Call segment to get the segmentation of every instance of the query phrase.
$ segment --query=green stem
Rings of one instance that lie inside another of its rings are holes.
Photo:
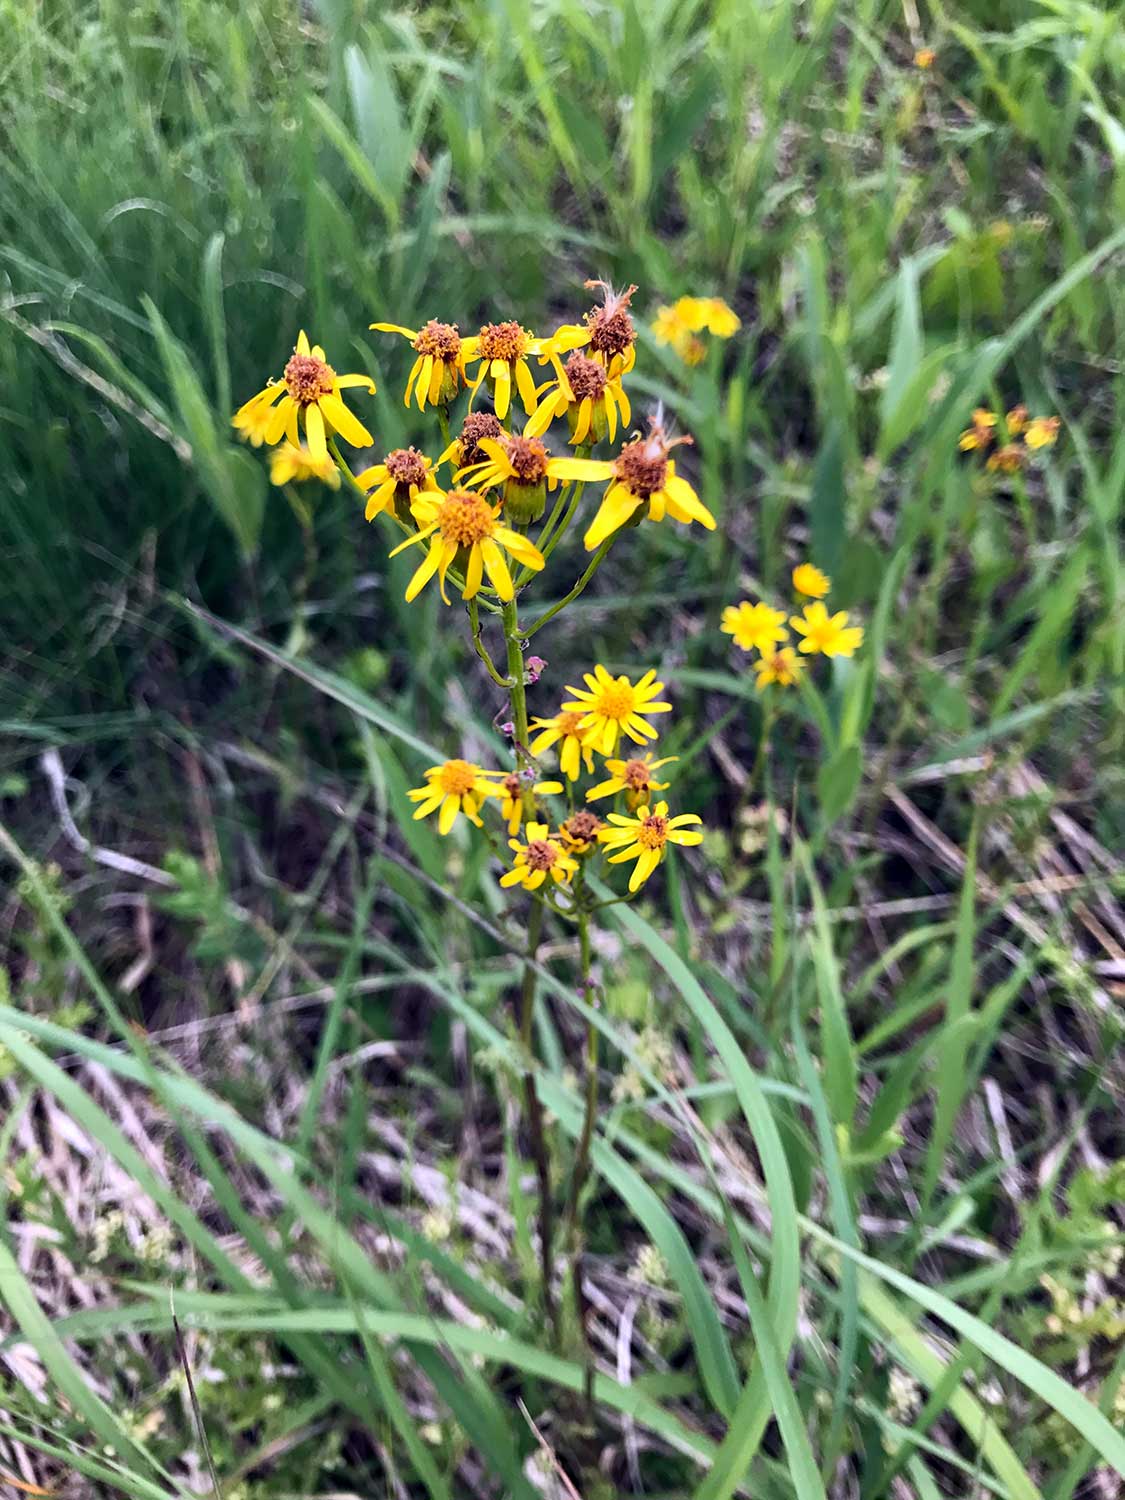
[[[514,740],[518,765],[521,758],[530,764],[529,731],[523,653],[523,638],[520,633],[517,602],[514,598],[503,604],[502,621],[505,639]],[[524,809],[525,819],[535,811],[533,795],[529,787],[524,790]]]
[[[592,1400],[594,1357],[589,1341],[588,1310],[583,1284],[583,1245],[582,1194],[588,1174],[598,1103],[598,1066],[599,1032],[592,1020],[587,1020],[585,1043],[585,1112],[567,1201],[565,1237],[573,1256],[573,1279],[576,1313],[587,1348],[586,1379],[586,1398],[589,1405]],[[591,951],[588,910],[580,909],[578,920],[580,948],[580,983],[584,1000],[593,1007],[597,1002],[590,985]]]
[[[542,1106],[531,1064],[534,1045],[534,1015],[537,980],[536,959],[542,931],[544,906],[540,900],[533,900],[528,925],[528,951],[522,979],[518,1023],[526,1066],[523,1081],[530,1138],[538,1185],[540,1257],[543,1303],[557,1344],[560,1338],[560,1326],[553,1291],[553,1262],[554,1214],[550,1164]]]
[[[451,440],[448,407],[444,405],[440,405],[436,408],[439,424],[443,438],[443,450],[449,446]]]
[[[545,559],[549,558],[551,554],[565,535],[572,519],[585,486],[585,481],[579,481],[574,484],[570,497],[567,509],[558,523],[557,528],[544,547],[540,547]]]
[[[589,565],[569,593],[546,610],[544,614],[526,629],[525,636],[529,639],[533,634],[583,592],[604,559],[617,535],[616,531],[600,545]]]
[[[476,596],[468,602],[468,611],[474,648],[486,667],[493,681],[503,689],[509,690],[511,686],[510,680],[499,673],[483,641],[480,626],[478,602]]]
[[[742,815],[763,771],[773,725],[776,715],[776,705],[770,701],[763,709],[763,716],[756,756],[750,772],[740,792],[732,823],[735,839],[738,840]]]

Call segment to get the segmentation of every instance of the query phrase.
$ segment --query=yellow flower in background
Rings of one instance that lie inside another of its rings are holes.
[[[497,795],[497,787],[489,778],[501,774],[496,772],[483,772],[479,766],[461,759],[453,759],[428,769],[425,773],[426,786],[407,792],[408,799],[419,804],[413,815],[414,820],[421,819],[440,809],[438,822],[439,834],[449,834],[459,814],[463,814],[477,827],[483,826],[478,811],[489,796]]]
[[[513,868],[500,877],[500,884],[505,887],[520,885],[529,892],[538,889],[548,877],[557,884],[567,884],[580,866],[559,840],[550,836],[549,825],[530,821],[526,827],[527,843],[522,845],[517,839],[510,839],[509,844],[515,853]]]
[[[271,445],[278,443],[284,435],[294,447],[301,447],[300,428],[303,424],[309,451],[315,460],[327,457],[326,433],[337,432],[352,446],[363,447],[372,444],[372,436],[345,404],[340,395],[341,390],[364,385],[370,394],[375,393],[375,384],[366,376],[358,374],[338,375],[326,361],[324,349],[318,345],[311,347],[303,329],[280,381],[273,382],[243,405],[231,420],[240,432],[260,428],[265,442]],[[269,422],[263,421],[263,408],[270,408]]]
[[[697,336],[704,332],[722,339],[731,338],[741,325],[739,318],[722,298],[683,296],[672,306],[659,306],[650,328],[657,343],[671,346],[688,365],[699,364],[706,354],[706,344]]]
[[[1021,403],[1014,407],[1005,414],[1005,425],[1010,439],[1019,436],[1027,427],[1029,415],[1028,407]]]
[[[686,366],[696,367],[706,359],[707,353],[707,346],[703,339],[694,334],[686,334],[682,340],[677,346],[677,351]]]
[[[760,691],[775,683],[783,687],[794,685],[799,679],[805,664],[792,648],[787,646],[761,655],[752,665],[756,675],[756,687]]]
[[[625,791],[628,805],[631,809],[650,800],[652,791],[663,791],[669,784],[656,781],[653,773],[666,764],[673,763],[679,757],[666,757],[653,760],[650,752],[645,752],[643,756],[627,759],[606,759],[606,768],[610,773],[609,778],[587,791],[587,800],[597,800]]]
[[[1028,424],[1024,436],[1024,441],[1029,448],[1037,450],[1054,445],[1057,440],[1061,420],[1056,416],[1041,416],[1033,418]]]
[[[407,586],[405,599],[411,602],[436,572],[444,603],[450,603],[445,591],[445,577],[450,566],[462,556],[465,573],[464,599],[471,599],[480,591],[485,571],[500,600],[509,601],[515,593],[504,552],[536,572],[544,566],[543,556],[531,542],[499,521],[500,505],[493,507],[480,495],[470,490],[453,490],[448,493],[419,494],[413,509],[420,531],[390,553],[393,557],[406,548],[430,538],[429,551]]]
[[[922,70],[928,70],[932,67],[936,59],[936,51],[932,48],[920,48],[914,54],[914,62],[915,66]]]
[[[477,335],[461,340],[464,362],[480,362],[476,380],[466,379],[475,394],[486,377],[491,381],[496,415],[502,420],[510,409],[512,386],[514,382],[526,413],[530,415],[536,408],[536,391],[535,382],[527,362],[528,355],[542,353],[545,342],[528,332],[516,320],[483,325]]]
[[[586,280],[585,287],[602,293],[602,302],[587,313],[583,324],[561,325],[546,343],[544,357],[552,351],[557,355],[577,348],[590,347],[594,357],[608,369],[615,361],[619,361],[619,374],[627,374],[634,366],[636,333],[629,309],[631,298],[638,288],[633,284],[619,292],[602,280]]]
[[[986,463],[986,469],[995,472],[1016,473],[1023,467],[1026,457],[1026,450],[1017,443],[1007,443],[995,450],[989,457]]]
[[[572,781],[578,780],[583,762],[588,774],[593,772],[593,755],[590,745],[591,731],[584,726],[584,716],[582,711],[563,711],[550,718],[537,717],[531,720],[531,728],[542,731],[531,742],[530,749],[533,756],[538,757],[553,745],[560,744],[559,757],[559,769]]]
[[[334,489],[338,488],[340,483],[340,473],[333,459],[327,454],[321,459],[315,459],[305,446],[295,447],[287,442],[274,450],[270,458],[270,482],[278,487],[290,482],[301,483],[315,478]]]
[[[507,824],[509,834],[517,834],[523,819],[523,794],[527,784],[518,773],[510,773],[500,780],[498,789],[501,800],[501,814]],[[562,793],[564,789],[562,783],[548,780],[533,784],[529,789],[536,795],[549,795]]]
[[[260,447],[265,440],[267,432],[273,419],[271,390],[267,388],[242,406],[232,419],[232,424],[238,431],[240,435],[255,447]]]
[[[650,668],[635,685],[625,676],[612,677],[602,664],[597,664],[593,673],[583,673],[586,691],[567,686],[567,691],[573,695],[573,701],[564,701],[562,710],[582,713],[580,727],[590,731],[590,746],[607,756],[614,751],[622,732],[638,744],[657,739],[657,733],[644,716],[671,711],[672,704],[656,700],[665,687],[657,680],[655,670]]]
[[[667,802],[659,802],[654,810],[644,806],[636,819],[612,813],[607,816],[612,827],[600,831],[599,839],[609,849],[616,851],[608,856],[608,862],[614,864],[634,859],[636,863],[629,879],[629,891],[636,892],[651,875],[663,858],[668,844],[697,845],[702,842],[702,833],[691,830],[691,825],[699,825],[702,821],[698,815],[684,814],[669,818]]]
[[[718,297],[710,297],[696,300],[701,304],[696,315],[702,314],[703,326],[712,336],[724,339],[732,337],[741,327],[740,319],[723,299]]]
[[[964,451],[970,451],[986,447],[993,441],[998,418],[990,409],[978,408],[972,412],[972,425],[961,433],[959,440],[959,448]]]
[[[601,819],[589,809],[582,808],[572,814],[559,827],[559,837],[569,853],[576,855],[584,855],[596,846],[599,831],[605,826]]]
[[[756,649],[765,653],[773,650],[775,643],[785,641],[789,635],[784,625],[785,613],[762,602],[741,601],[737,606],[728,606],[723,609],[720,630],[731,635],[738,646],[745,651]]]
[[[357,485],[366,491],[370,490],[365,510],[365,519],[371,522],[378,513],[411,510],[419,492],[442,494],[433,473],[433,462],[414,447],[389,451],[382,463],[371,466],[355,476]]]
[[[798,643],[801,653],[850,657],[862,643],[864,634],[862,627],[847,627],[848,614],[844,610],[829,616],[824,604],[819,601],[806,605],[802,616],[791,616],[790,623],[798,634],[804,638]]]
[[[583,472],[574,474],[575,478],[613,479],[584,538],[585,550],[593,550],[638,513],[641,506],[648,504],[648,519],[660,522],[668,516],[684,525],[696,520],[708,530],[715,529],[715,520],[689,483],[675,472],[675,463],[667,457],[673,446],[694,441],[689,435],[669,440],[664,431],[660,412],[650,420],[651,431],[648,436],[625,444],[615,460],[570,460],[572,467],[581,466]]]
[[[464,344],[456,325],[430,319],[420,330],[412,330],[397,324],[379,322],[369,325],[372,330],[397,333],[410,340],[417,356],[408,375],[404,396],[404,405],[408,407],[414,394],[420,411],[427,405],[448,405],[466,380]]]
[[[792,571],[792,584],[797,593],[813,598],[823,598],[831,589],[831,580],[824,572],[811,563],[802,563]]]
[[[567,414],[571,431],[570,442],[574,445],[599,441],[607,432],[611,442],[616,439],[619,410],[623,426],[627,427],[631,419],[631,405],[622,385],[622,362],[619,355],[607,366],[575,349],[569,356],[564,367],[553,350],[550,356],[556,372],[555,379],[538,388],[538,406],[525,427],[525,436],[541,436],[556,418]]]

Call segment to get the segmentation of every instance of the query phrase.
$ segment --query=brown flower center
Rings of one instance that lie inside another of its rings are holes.
[[[385,460],[385,466],[390,477],[403,486],[423,486],[427,476],[427,465],[424,456],[413,447],[398,449],[388,453]]]
[[[526,862],[531,869],[545,871],[550,869],[556,861],[558,854],[556,848],[547,840],[530,840],[526,849]]]
[[[454,362],[461,352],[461,340],[457,326],[430,319],[422,328],[413,342],[413,348],[421,355],[434,357],[447,362]]]
[[[655,434],[646,438],[634,440],[623,447],[615,462],[617,477],[634,494],[644,499],[664,488],[667,477],[668,464],[666,446]]]
[[[462,796],[471,791],[476,783],[477,771],[475,766],[461,759],[454,759],[444,763],[437,778],[443,792],[449,795]]]
[[[649,788],[651,772],[649,767],[645,761],[638,759],[631,759],[625,763],[623,777],[626,784],[631,790],[645,790]]]
[[[601,364],[575,350],[568,358],[565,368],[567,380],[577,401],[585,399],[598,400],[604,393],[607,382],[606,370]]]
[[[513,799],[520,797],[522,793],[522,787],[521,780],[518,774],[512,773],[504,777],[501,784],[506,795]]]
[[[557,727],[560,734],[564,737],[577,735],[583,716],[582,712],[572,711],[564,711],[559,714],[557,720]]]
[[[636,836],[637,842],[643,849],[662,849],[667,839],[668,821],[666,817],[653,814],[642,822]]]
[[[507,456],[517,479],[521,483],[531,485],[537,484],[545,477],[547,465],[547,452],[543,443],[535,438],[526,438],[514,433],[505,440],[504,445]]]
[[[499,438],[504,430],[498,418],[491,412],[471,412],[465,417],[459,439],[460,463],[463,468],[486,460],[488,455],[478,446],[482,438]]]
[[[289,360],[283,373],[289,396],[301,406],[311,405],[321,397],[333,393],[336,373],[322,360],[314,356],[295,353]]]
[[[452,490],[446,497],[437,516],[438,529],[445,540],[454,542],[457,546],[470,546],[491,536],[495,528],[496,522],[491,507],[479,494],[465,490]]]
[[[585,316],[590,335],[590,347],[608,359],[623,353],[634,344],[636,336],[632,320],[627,310],[636,286],[632,284],[622,292],[614,292],[605,282],[591,281],[586,286],[604,288],[604,302]]]
[[[601,819],[591,811],[583,809],[576,812],[562,824],[562,828],[569,838],[577,842],[587,842],[593,839],[602,825]]]
[[[509,321],[497,324],[487,324],[480,329],[479,346],[481,357],[486,360],[498,359],[510,362],[514,362],[526,354],[530,337],[517,321]]]

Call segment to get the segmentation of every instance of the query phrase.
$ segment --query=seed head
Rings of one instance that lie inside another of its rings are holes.
[[[488,455],[478,446],[482,438],[500,438],[503,434],[504,430],[499,420],[492,412],[469,412],[464,419],[459,441],[461,467],[466,467],[485,461]]]
[[[526,862],[531,869],[545,871],[550,869],[556,861],[558,854],[556,847],[546,840],[536,839],[529,842],[526,848]]]
[[[565,367],[567,379],[576,400],[590,399],[597,400],[604,394],[608,377],[603,365],[576,350],[570,354]]]
[[[603,280],[587,280],[585,284],[588,289],[601,289],[603,302],[586,314],[586,321],[590,336],[590,347],[607,359],[623,353],[633,345],[636,337],[634,325],[627,309],[637,288],[634,284],[619,293]]]
[[[285,366],[284,376],[289,396],[301,406],[311,405],[321,397],[333,393],[336,373],[324,361],[312,355],[294,353]]]
[[[448,362],[456,360],[461,350],[461,340],[457,326],[431,319],[422,328],[413,342],[413,347],[419,355],[430,356]]]
[[[413,447],[397,449],[388,453],[385,460],[385,466],[390,477],[403,486],[423,486],[427,476],[427,466],[423,455]]]
[[[509,362],[514,362],[526,354],[530,336],[516,320],[501,323],[484,325],[480,330],[479,337],[480,354],[484,360],[500,359]]]
[[[520,484],[535,485],[542,481],[546,473],[548,457],[544,444],[538,438],[527,438],[517,434],[512,434],[503,440],[505,451]]]
[[[645,499],[664,488],[668,472],[668,455],[673,447],[694,442],[690,434],[669,440],[664,429],[662,410],[658,409],[650,419],[650,432],[647,437],[634,440],[623,447],[615,462],[617,477],[626,488],[641,499]]]

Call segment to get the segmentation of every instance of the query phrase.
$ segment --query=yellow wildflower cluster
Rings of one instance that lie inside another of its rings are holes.
[[[792,583],[796,594],[805,598],[801,614],[791,614],[786,622],[786,611],[762,602],[742,601],[723,610],[721,627],[744,652],[757,651],[759,657],[752,663],[759,692],[772,684],[787,688],[799,682],[806,663],[802,657],[819,654],[850,657],[863,644],[863,627],[848,625],[848,613],[840,610],[830,615],[823,601],[831,589],[831,579],[811,563],[802,563],[792,571]],[[796,649],[791,645],[787,626],[791,626],[799,639]]]
[[[999,414],[987,408],[974,408],[970,426],[961,433],[958,446],[962,451],[988,452],[985,467],[992,472],[1014,473],[1022,470],[1031,455],[1056,443],[1060,424],[1058,416],[1030,416],[1027,405],[1019,404],[1005,414],[1001,430]]]
[[[722,298],[683,296],[671,305],[659,306],[651,326],[651,332],[658,343],[671,346],[687,365],[696,365],[706,357],[707,347],[703,333],[722,339],[731,338],[741,326],[739,318]]]
[[[535,891],[548,882],[569,887],[586,856],[606,850],[610,864],[635,860],[628,889],[636,892],[660,864],[670,844],[693,845],[702,841],[697,814],[670,815],[666,802],[650,809],[651,797],[669,786],[655,774],[677,757],[654,757],[652,752],[614,755],[626,740],[645,747],[657,738],[650,717],[670,711],[672,705],[659,699],[664,687],[651,668],[634,683],[627,675],[612,676],[602,664],[583,676],[585,689],[566,688],[569,695],[555,715],[530,721],[536,735],[523,750],[523,771],[486,770],[467,760],[453,759],[427,769],[424,786],[408,792],[418,820],[437,813],[439,833],[448,834],[462,814],[477,827],[484,827],[481,811],[489,800],[497,801],[513,855],[512,867],[501,879],[501,884]],[[609,812],[605,821],[589,807],[577,805],[575,782],[595,772],[595,754],[603,757],[602,778],[585,791],[585,803],[617,798],[627,813]],[[560,781],[537,779],[537,759],[553,749],[569,788]],[[541,808],[542,799],[566,794],[568,811],[554,827]]]

